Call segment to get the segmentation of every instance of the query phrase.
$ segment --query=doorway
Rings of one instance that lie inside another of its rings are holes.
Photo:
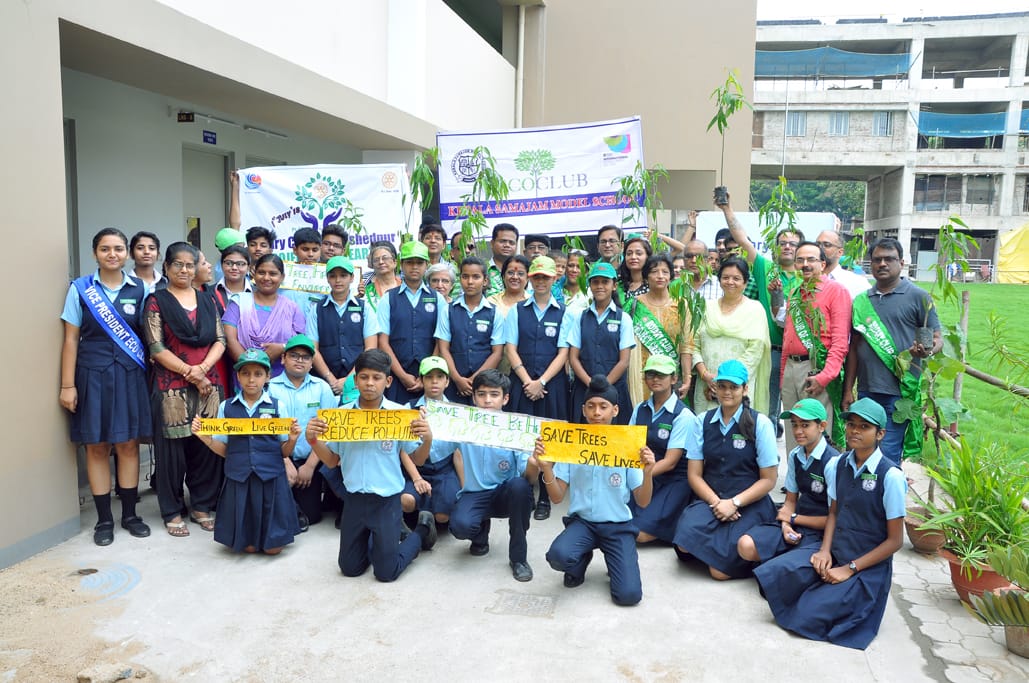
[[[181,232],[176,238],[192,242],[190,232],[195,227],[196,233],[192,236],[210,261],[217,263],[217,256],[214,241],[216,233],[227,225],[228,155],[217,151],[183,146],[182,156],[182,186],[183,208]]]

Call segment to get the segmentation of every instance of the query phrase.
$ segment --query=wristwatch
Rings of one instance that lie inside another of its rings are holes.
[[[796,512],[795,512],[790,515],[790,522],[791,524],[796,521],[797,516],[798,516]]]
[[[738,497],[734,496],[731,500],[731,501],[736,508],[739,509],[743,506],[742,505]]]
[[[858,568],[855,562],[851,561],[848,565],[848,567],[852,572],[856,574],[858,572]]]
[[[541,376],[540,380],[541,386],[545,388],[547,384],[546,380],[544,380]]]

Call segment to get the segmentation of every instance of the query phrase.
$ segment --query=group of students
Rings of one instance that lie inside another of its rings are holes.
[[[748,406],[748,370],[735,359],[721,363],[711,383],[718,406],[695,416],[678,397],[679,359],[652,353],[642,369],[649,398],[632,405],[625,375],[634,341],[631,320],[618,303],[618,277],[612,264],[598,261],[587,272],[589,301],[573,312],[555,298],[556,264],[548,255],[536,256],[527,266],[531,293],[503,315],[485,298],[490,266],[472,255],[459,262],[460,293],[450,301],[424,281],[431,254],[423,242],[405,242],[398,253],[402,279],[375,302],[353,294],[354,264],[340,254],[325,263],[330,295],[293,294],[303,318],[287,338],[240,345],[240,328],[262,326],[275,309],[261,311],[262,278],[281,281],[282,265],[274,255],[258,253],[252,281],[226,265],[247,250],[232,242],[220,245],[225,276],[215,287],[199,287],[216,301],[221,291],[225,342],[235,378],[215,410],[190,415],[194,435],[201,417],[287,417],[295,420],[288,436],[193,437],[224,461],[224,482],[207,519],[216,540],[238,551],[278,554],[308,523],[317,523],[329,496],[343,500],[338,564],[344,576],[360,576],[370,565],[377,580],[393,581],[421,550],[433,548],[441,523],[477,557],[489,553],[490,519],[509,519],[509,563],[515,580],[532,580],[525,539],[531,516],[545,520],[551,503],[570,497],[565,527],[545,556],[569,588],[581,585],[595,548],[604,554],[614,602],[629,606],[643,599],[636,544],[654,542],[672,544],[680,558],[697,557],[719,579],[757,575],[778,622],[799,634],[865,648],[878,629],[889,585],[890,555],[899,548],[904,486],[900,470],[876,448],[887,422],[880,406],[863,398],[846,413],[848,454],[835,458],[820,432],[825,420],[821,403],[804,399],[788,413],[799,446],[790,455],[787,503],[777,512],[770,498],[778,463],[775,429],[769,419]],[[113,541],[108,455],[114,448],[123,527],[135,536],[150,534],[135,510],[139,443],[154,433],[147,396],[148,356],[139,336],[149,288],[123,271],[129,245],[119,230],[105,229],[93,241],[98,271],[73,282],[66,301],[61,403],[73,413],[72,439],[85,444],[98,521],[93,537],[101,546]],[[417,441],[325,443],[318,438],[328,427],[316,414],[319,408],[388,409],[422,406],[427,398],[591,424],[640,424],[648,429],[638,468],[613,468],[550,463],[542,441],[531,454],[502,447],[435,441],[424,413],[410,425]],[[301,262],[318,259],[313,236],[298,230],[294,250]],[[221,357],[212,351],[195,372],[198,386]],[[800,604],[817,606],[820,624]],[[166,268],[179,254],[168,248]]]

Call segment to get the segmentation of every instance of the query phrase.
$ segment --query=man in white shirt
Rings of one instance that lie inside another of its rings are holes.
[[[826,258],[824,275],[844,286],[849,293],[852,301],[861,293],[869,290],[870,284],[866,278],[840,266],[840,260],[844,253],[844,245],[842,237],[838,232],[826,230],[819,234],[816,242],[823,248]]]

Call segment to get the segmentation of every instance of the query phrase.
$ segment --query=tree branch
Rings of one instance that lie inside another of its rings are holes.
[[[966,363],[964,365],[964,372],[970,376],[996,387],[1003,389],[1008,392],[1024,398],[1029,398],[1029,388],[1010,383],[1006,381],[976,369]]]

